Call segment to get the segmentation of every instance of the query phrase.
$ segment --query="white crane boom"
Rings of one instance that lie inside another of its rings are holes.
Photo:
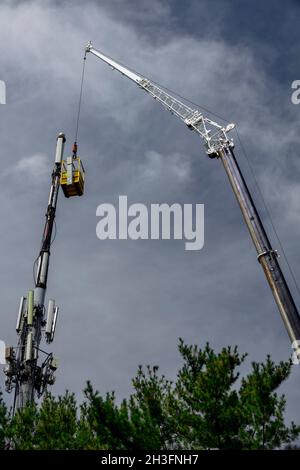
[[[234,124],[230,124],[224,127],[204,116],[199,110],[191,108],[169,94],[150,80],[134,72],[107,56],[93,48],[90,41],[86,47],[86,52],[90,52],[131,80],[151,95],[155,99],[161,103],[167,110],[176,115],[192,130],[196,131],[204,140],[208,156],[215,157],[218,151],[229,145],[233,146],[233,142],[227,138],[227,133],[234,128]]]

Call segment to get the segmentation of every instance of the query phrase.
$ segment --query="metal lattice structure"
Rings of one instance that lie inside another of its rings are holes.
[[[151,95],[155,99],[162,104],[164,108],[181,119],[190,129],[198,133],[204,141],[208,155],[212,157],[216,155],[218,151],[228,146],[233,146],[233,142],[228,138],[227,133],[234,128],[234,124],[230,124],[224,127],[204,116],[199,110],[191,108],[179,100],[168,93],[150,80],[134,72],[93,48],[90,41],[86,48],[86,52],[90,52],[102,60],[138,85],[142,89]]]

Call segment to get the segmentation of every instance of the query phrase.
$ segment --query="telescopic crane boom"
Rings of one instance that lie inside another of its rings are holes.
[[[171,95],[147,78],[134,72],[93,48],[90,41],[86,47],[86,51],[91,53],[131,80],[164,106],[167,110],[179,117],[190,129],[198,133],[203,140],[206,151],[209,157],[221,160],[241,210],[244,219],[249,231],[257,253],[257,258],[262,267],[272,292],[288,334],[298,357],[300,358],[300,317],[295,303],[278,261],[277,251],[273,249],[244,178],[233,151],[234,145],[233,140],[228,138],[228,133],[235,127],[233,123],[224,127],[204,116],[199,110],[190,108]]]

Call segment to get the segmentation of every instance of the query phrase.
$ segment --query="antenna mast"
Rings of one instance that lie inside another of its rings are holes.
[[[19,338],[17,348],[11,347],[6,348],[5,384],[8,392],[15,390],[14,409],[23,409],[27,403],[34,401],[35,397],[40,397],[49,385],[53,384],[55,380],[54,373],[58,366],[57,360],[52,353],[48,353],[40,349],[40,345],[43,331],[47,343],[51,343],[54,337],[58,313],[58,307],[53,299],[49,299],[46,311],[45,303],[52,236],[57,206],[59,187],[62,186],[65,196],[83,195],[84,171],[76,152],[64,162],[63,157],[64,147],[66,139],[64,134],[60,133],[57,139],[55,157],[55,163],[51,177],[51,183],[40,252],[37,261],[37,267],[35,271],[34,289],[29,290],[26,296],[21,297],[16,327]]]

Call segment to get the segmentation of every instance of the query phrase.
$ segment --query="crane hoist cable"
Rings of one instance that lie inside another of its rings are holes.
[[[77,155],[78,145],[77,146],[78,138],[79,128],[81,108],[82,101],[84,77],[85,73],[86,52],[83,58],[82,72],[81,76],[79,98],[76,122],[75,137],[72,149],[72,154],[65,159],[61,160],[61,165],[60,186],[66,198],[77,196],[81,196],[84,194],[85,176],[85,172],[83,164],[81,158]]]
[[[77,154],[77,147],[78,137],[79,127],[81,108],[83,90],[83,86],[85,73],[86,55],[86,51],[83,60],[82,71],[81,78],[80,91],[79,96],[78,107],[76,123],[76,128],[74,141],[73,148],[73,155],[76,156]]]

